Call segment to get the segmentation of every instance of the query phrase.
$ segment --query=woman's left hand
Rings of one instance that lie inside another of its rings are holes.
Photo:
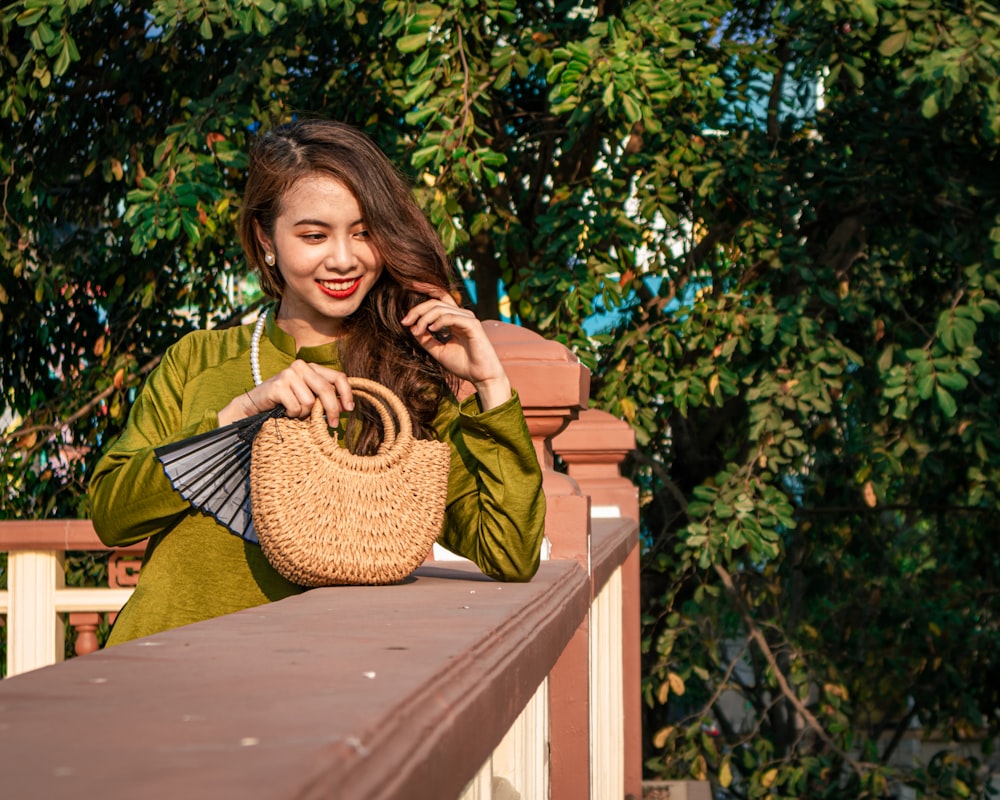
[[[417,284],[416,290],[429,295],[429,299],[413,307],[401,320],[422,347],[443,366],[459,378],[471,382],[476,388],[482,410],[496,407],[511,398],[511,386],[502,364],[480,321],[471,311],[461,308],[447,291],[425,284]]]

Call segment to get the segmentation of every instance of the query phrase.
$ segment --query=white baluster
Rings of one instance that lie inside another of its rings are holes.
[[[7,675],[11,676],[61,661],[64,654],[64,623],[56,611],[56,591],[65,585],[64,553],[52,551],[20,551],[10,553],[8,562],[9,578],[7,624],[8,630],[7,653]]]

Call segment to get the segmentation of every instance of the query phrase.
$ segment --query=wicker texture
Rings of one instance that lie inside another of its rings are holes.
[[[376,455],[354,456],[331,435],[318,400],[308,420],[280,419],[267,421],[255,438],[251,466],[251,500],[254,523],[263,552],[275,569],[288,579],[302,586],[389,584],[405,579],[426,557],[442,528],[450,463],[450,447],[444,442],[414,439],[408,411],[396,395],[379,383],[359,378],[349,378],[355,398],[373,404],[382,419],[385,435]]]

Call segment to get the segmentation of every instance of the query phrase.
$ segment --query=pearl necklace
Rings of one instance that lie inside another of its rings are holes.
[[[257,321],[252,337],[250,349],[250,357],[251,371],[255,386],[259,386],[262,382],[259,358],[260,343],[269,310],[265,309],[260,315]]]

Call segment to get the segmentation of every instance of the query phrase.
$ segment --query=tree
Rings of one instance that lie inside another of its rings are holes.
[[[0,386],[12,424],[4,436],[2,514],[42,517],[85,513],[85,476],[99,449],[119,430],[136,386],[169,341],[192,326],[229,324],[251,309],[256,297],[237,291],[243,271],[233,232],[247,138],[257,127],[299,111],[333,116],[364,126],[413,179],[419,198],[473,286],[481,315],[498,316],[503,293],[516,320],[570,346],[594,371],[593,402],[630,421],[641,444],[629,467],[643,491],[648,769],[652,775],[709,777],[727,797],[882,797],[905,784],[932,798],[983,793],[982,754],[954,752],[910,764],[891,758],[913,733],[992,743],[997,732],[999,638],[996,618],[998,441],[993,386],[998,364],[998,14],[992,4],[975,0],[578,2],[499,0],[464,3],[151,0],[125,5],[98,0],[25,0],[0,11],[4,271],[0,277]]]

